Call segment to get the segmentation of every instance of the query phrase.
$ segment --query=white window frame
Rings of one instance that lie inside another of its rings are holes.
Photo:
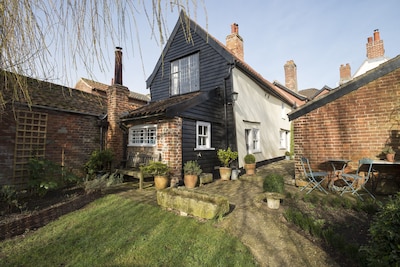
[[[192,92],[200,90],[200,82],[199,75],[200,77],[199,64],[199,53],[197,53],[171,62],[171,68],[170,95],[178,95]]]
[[[202,150],[211,149],[211,123],[202,121],[197,121],[196,124],[196,150]]]
[[[140,125],[134,126],[129,128],[129,132],[128,136],[129,140],[128,142],[128,146],[152,147],[153,147],[157,145],[157,127],[156,123],[151,125]]]
[[[245,131],[246,144],[248,153],[252,153],[250,154],[261,152],[260,133],[260,129],[255,127],[251,128],[246,128]]]
[[[290,150],[289,149],[289,143],[290,131],[283,129],[281,129],[280,132],[280,149]]]

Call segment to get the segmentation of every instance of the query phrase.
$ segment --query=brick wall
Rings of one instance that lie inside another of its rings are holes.
[[[88,159],[92,151],[100,148],[100,131],[97,125],[97,117],[86,115],[52,110],[33,108],[32,111],[44,113],[48,113],[47,122],[46,140],[45,151],[45,157],[53,162],[61,165],[79,175],[83,175],[83,165]],[[11,108],[7,113],[0,117],[0,185],[9,184],[21,184],[25,182],[27,177],[21,180],[13,179],[14,158],[16,130],[16,122]],[[29,111],[28,108],[19,107],[18,110],[24,110]]]
[[[129,109],[128,99],[129,93],[129,89],[121,85],[116,84],[109,87],[107,91],[108,107],[107,106],[108,114],[108,120],[109,124],[106,139],[106,147],[110,149],[114,152],[115,158],[113,163],[112,168],[118,166],[123,159],[124,155],[124,151],[126,142],[124,140],[124,134],[122,130],[119,126],[119,122],[121,114]]]
[[[158,124],[157,133],[157,151],[161,153],[163,161],[167,163],[172,170],[172,174],[173,178],[181,179],[182,159],[182,153],[181,155],[182,147],[182,118],[175,118],[174,119],[162,122]]]
[[[380,156],[383,147],[387,144],[393,146],[397,153],[397,159],[400,153],[400,68],[344,96],[301,117],[294,120],[294,138],[296,158],[296,178],[301,174],[299,157],[304,156],[308,157],[313,168],[320,169],[329,169],[326,162],[330,158],[345,158],[352,161],[349,165],[348,171],[356,169],[358,160],[364,157],[375,158]]]

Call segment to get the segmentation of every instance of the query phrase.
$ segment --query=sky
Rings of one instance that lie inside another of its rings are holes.
[[[231,30],[230,25],[236,22],[239,26],[239,35],[244,39],[244,61],[265,78],[271,82],[276,81],[285,84],[283,65],[289,60],[294,60],[297,67],[298,90],[313,88],[320,89],[326,85],[332,88],[338,87],[340,65],[349,63],[351,67],[351,73],[354,74],[366,58],[366,48],[367,38],[373,35],[374,29],[379,29],[381,39],[384,41],[385,57],[392,58],[400,54],[400,17],[398,13],[400,9],[400,0],[384,0],[380,1],[372,0],[285,0],[204,0],[206,11],[205,15],[200,0],[196,18],[192,18],[211,35],[225,44],[225,39]],[[133,45],[123,48],[123,84],[132,91],[144,94],[150,94],[145,81],[152,72],[160,56],[162,48],[152,37],[151,30],[144,16],[137,15],[135,19],[139,26],[141,56],[138,47],[138,40],[131,40]],[[109,54],[110,62],[110,68],[102,70],[94,70],[95,78],[98,82],[109,84],[114,74],[114,49]],[[179,15],[178,10],[166,14],[168,31],[172,32]],[[71,84],[59,83],[73,87],[80,77],[90,78],[87,72],[83,69],[78,69]]]

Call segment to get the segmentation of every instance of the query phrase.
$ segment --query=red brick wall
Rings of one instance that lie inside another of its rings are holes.
[[[112,167],[118,166],[121,161],[123,161],[125,145],[124,139],[124,135],[122,130],[119,126],[119,122],[121,114],[129,110],[128,98],[129,94],[129,88],[116,84],[109,87],[107,91],[108,103],[108,121],[109,123],[106,140],[106,147],[112,150],[115,156],[115,159]]]
[[[100,148],[100,131],[97,125],[97,116],[84,115],[59,111],[33,108],[32,111],[44,113],[48,113],[46,138],[45,157],[54,162],[61,165],[64,157],[64,165],[68,170],[72,170],[75,174],[83,175],[83,165],[88,159],[92,151]],[[0,185],[9,184],[22,184],[24,180],[17,181],[13,177],[14,155],[15,147],[16,123],[14,119],[13,113],[10,109],[7,113],[0,117]],[[20,106],[19,110],[29,110]]]
[[[298,160],[301,155],[309,158],[313,168],[320,169],[328,169],[326,162],[328,158],[344,158],[352,161],[348,170],[356,168],[359,159],[364,157],[377,158],[381,153],[382,148],[387,144],[393,146],[399,156],[400,153],[400,68],[338,99],[299,118],[294,120],[294,127],[296,162],[296,177],[301,173],[300,165]]]

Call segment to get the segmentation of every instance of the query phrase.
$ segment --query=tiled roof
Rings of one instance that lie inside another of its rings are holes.
[[[170,110],[179,105],[185,105],[198,104],[202,101],[197,101],[200,96],[207,96],[203,99],[206,99],[209,92],[204,92],[199,91],[195,92],[171,97],[166,99],[161,100],[152,102],[137,109],[131,111],[126,115],[121,117],[122,120],[133,118],[138,118],[146,116],[159,115],[164,115]],[[181,111],[185,111],[182,108]]]
[[[300,91],[299,90],[299,94],[300,94],[306,97],[311,100],[319,91],[318,89],[314,88],[310,88],[308,89],[304,89]]]
[[[99,115],[107,112],[107,101],[104,97],[88,93],[48,82],[38,80],[24,76],[19,75],[19,84],[23,84],[20,86],[27,86],[32,106],[44,108],[47,108],[79,113],[94,115]],[[0,83],[2,92],[5,93],[6,100],[9,104],[12,100],[11,99],[12,89],[17,83],[15,79],[15,75],[8,72],[1,72],[1,78]],[[19,89],[19,99],[16,103],[28,104],[27,97],[23,95],[21,89]],[[5,86],[6,79],[8,82],[8,87]]]
[[[95,81],[86,78],[82,78],[80,79],[90,87],[93,88],[106,92],[109,86],[110,85],[105,84]],[[130,92],[130,96],[128,97],[132,98],[146,102],[148,102],[150,101],[150,97],[147,95],[142,94],[131,91]]]

